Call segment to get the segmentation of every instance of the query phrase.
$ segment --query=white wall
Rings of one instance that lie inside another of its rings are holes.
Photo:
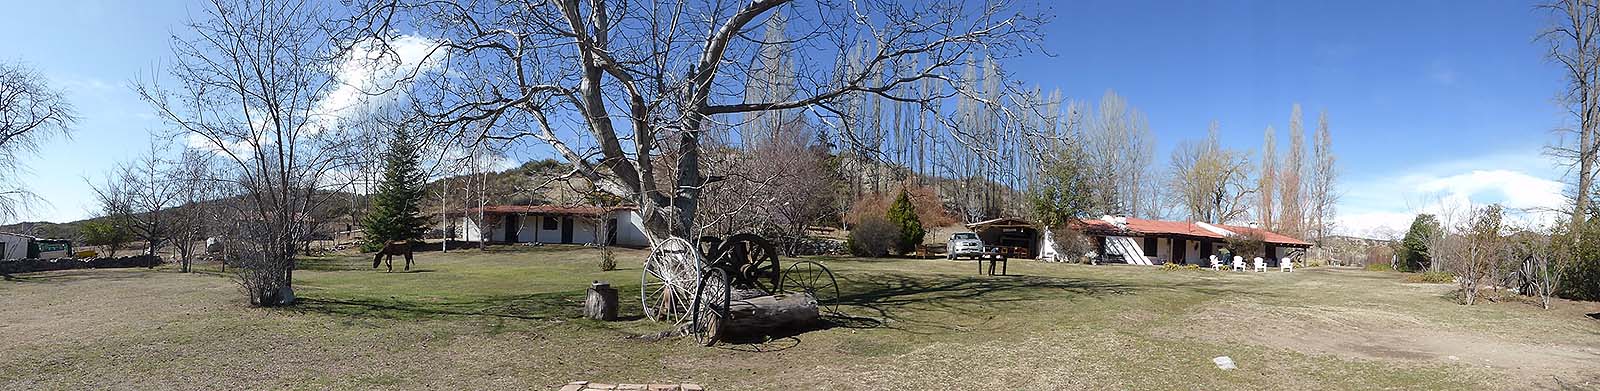
[[[561,243],[561,226],[567,221],[561,216],[553,216],[547,217],[556,219],[555,229],[544,230],[543,220],[548,216],[526,215],[520,216],[519,228],[516,234],[519,242]],[[644,234],[643,221],[637,212],[629,210],[611,211],[608,218],[615,218],[618,222],[616,245],[635,247],[648,247],[649,241]],[[605,234],[604,225],[597,225],[590,219],[571,216],[570,220],[573,225],[572,236],[572,243],[579,244],[596,243],[601,236]],[[458,218],[458,240],[473,242],[481,240],[480,231],[476,216]],[[503,220],[490,217],[487,241],[495,242],[502,241],[505,237]]]
[[[647,247],[651,244],[644,232],[643,220],[641,215],[637,211],[621,210],[612,212],[612,217],[618,220],[617,238],[615,244],[623,246],[640,247]]]
[[[3,255],[0,259],[21,259],[27,257],[27,249],[31,239],[21,236],[5,234],[0,234],[0,247],[3,247]]]
[[[1105,253],[1110,254],[1120,254],[1129,264],[1152,265],[1151,258],[1145,257],[1142,250],[1143,238],[1141,237],[1107,236]]]

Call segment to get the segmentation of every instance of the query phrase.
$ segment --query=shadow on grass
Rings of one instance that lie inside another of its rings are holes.
[[[579,317],[582,297],[564,292],[538,294],[495,296],[455,300],[348,298],[301,297],[290,310],[303,313],[320,313],[332,315],[407,320],[430,319],[453,316],[482,316],[531,320],[536,320]]]
[[[75,269],[13,274],[0,276],[5,281],[23,283],[61,283],[88,280],[113,281],[146,279],[160,272],[149,268],[140,267],[136,268]]]
[[[714,347],[725,350],[744,352],[756,353],[777,352],[787,350],[799,345],[802,341],[794,335],[775,337],[762,341],[737,341],[726,343],[720,343]]]
[[[874,273],[870,275],[848,274],[839,277],[842,294],[836,303],[844,312],[852,315],[835,319],[840,327],[862,328],[883,327],[906,330],[898,323],[948,329],[971,327],[945,321],[921,322],[906,315],[917,312],[938,312],[958,315],[971,319],[998,312],[997,306],[1005,303],[1077,297],[1095,297],[1133,293],[1137,288],[1124,284],[1094,280],[1015,275],[1007,276],[989,276],[909,275],[894,273]],[[866,317],[859,316],[862,311],[867,312]]]

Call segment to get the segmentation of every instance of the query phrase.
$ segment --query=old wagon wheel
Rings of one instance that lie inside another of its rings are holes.
[[[688,329],[695,337],[697,342],[705,346],[712,346],[721,338],[723,321],[726,319],[731,302],[732,288],[727,273],[721,269],[713,267],[705,269],[701,277],[696,291],[692,323]]]
[[[836,306],[840,295],[836,279],[832,272],[822,264],[811,261],[800,261],[792,264],[783,274],[779,291],[810,294],[820,306],[830,313],[837,314]]]
[[[681,325],[692,310],[693,297],[704,263],[692,244],[681,238],[673,237],[658,243],[645,261],[641,278],[641,302],[646,316],[655,321],[670,321]]]
[[[728,271],[734,284],[740,286],[751,286],[766,292],[776,292],[781,273],[776,248],[764,238],[754,234],[745,233],[733,235],[722,242],[718,248],[720,257],[711,262]]]

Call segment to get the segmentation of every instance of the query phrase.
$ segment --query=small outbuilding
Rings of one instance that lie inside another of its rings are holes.
[[[1018,258],[1033,258],[1040,254],[1040,247],[1043,242],[1041,232],[1037,225],[1029,221],[1018,218],[998,218],[967,224],[967,228],[977,234],[983,243],[987,246],[998,246],[1010,250],[1010,256]]]
[[[0,259],[46,259],[67,258],[71,257],[71,241],[63,239],[47,239],[21,234],[0,232]]]

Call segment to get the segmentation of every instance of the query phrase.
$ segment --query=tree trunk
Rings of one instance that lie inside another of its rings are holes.
[[[610,321],[617,319],[618,303],[618,291],[607,283],[595,281],[588,290],[588,294],[585,303],[584,315],[588,318],[597,320]]]
[[[739,339],[774,335],[803,330],[817,325],[821,319],[816,300],[811,295],[803,293],[763,296],[742,300],[736,300],[731,303],[727,319],[722,320],[719,334],[722,340]]]

